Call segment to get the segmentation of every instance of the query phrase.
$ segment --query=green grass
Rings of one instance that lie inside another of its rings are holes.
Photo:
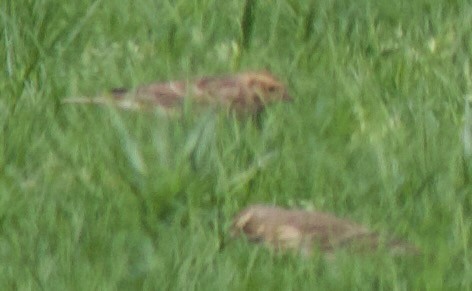
[[[0,2],[0,232],[0,290],[9,290],[337,290],[472,290],[472,177],[462,153],[461,132],[465,94],[471,93],[472,5],[464,0],[436,1],[334,1],[262,0],[258,1],[176,0],[92,1],[8,0]],[[283,80],[296,100],[292,103],[272,106],[265,112],[259,126],[251,120],[239,120],[220,114],[203,113],[170,120],[153,113],[122,112],[111,108],[61,105],[60,100],[68,96],[95,95],[114,87],[130,86],[155,81],[267,68]],[[384,253],[362,256],[341,251],[335,261],[327,261],[320,255],[306,260],[293,255],[277,255],[261,247],[227,239],[231,217],[246,205],[258,202],[319,209],[361,222],[384,234],[405,238],[420,247],[424,254],[417,257],[393,257]]]

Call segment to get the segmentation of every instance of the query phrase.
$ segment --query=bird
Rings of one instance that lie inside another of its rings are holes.
[[[233,220],[230,231],[231,237],[245,236],[249,242],[260,243],[264,244],[279,252],[294,251],[304,256],[310,256],[317,248],[320,252],[332,255],[338,248],[348,248],[356,252],[368,252],[384,246],[394,254],[402,254],[407,253],[416,254],[420,251],[414,246],[401,240],[394,240],[386,241],[378,234],[370,231],[367,227],[352,221],[337,217],[333,214],[325,212],[294,209],[288,209],[271,205],[256,204],[247,207],[238,213]]]
[[[182,108],[187,100],[195,104],[215,105],[239,112],[254,113],[260,112],[267,104],[279,101],[289,101],[293,99],[285,87],[270,71],[248,71],[231,75],[219,76],[208,76],[189,81],[179,81],[157,82],[140,86],[134,89],[118,88],[112,89],[106,96],[92,97],[65,98],[62,103],[71,104],[111,104],[126,109],[148,109],[158,107],[166,112],[174,112]]]

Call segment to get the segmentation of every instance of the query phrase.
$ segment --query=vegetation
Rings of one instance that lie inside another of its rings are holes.
[[[341,290],[472,289],[472,196],[470,159],[464,158],[461,138],[465,95],[471,93],[472,5],[464,0],[434,1],[348,1],[248,0],[244,1],[190,0],[139,0],[127,1],[93,0],[60,2],[49,0],[8,0],[0,2],[0,93],[0,290]],[[157,80],[179,79],[267,68],[285,82],[295,102],[270,106],[257,122],[220,113],[201,112],[170,119],[153,112],[129,112],[106,107],[60,104],[68,96],[93,96],[115,87],[131,87]],[[394,257],[382,251],[364,256],[341,250],[333,261],[319,254],[305,260],[296,255],[280,255],[260,246],[229,238],[228,231],[233,215],[248,204],[259,202],[326,211],[362,223],[381,233],[405,239],[423,249],[419,257]]]

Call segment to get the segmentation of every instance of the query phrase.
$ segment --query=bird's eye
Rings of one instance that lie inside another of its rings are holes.
[[[277,89],[275,86],[270,86],[269,88],[268,86],[268,91],[271,93],[275,92]]]

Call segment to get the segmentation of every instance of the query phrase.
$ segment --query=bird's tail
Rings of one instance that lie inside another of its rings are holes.
[[[125,99],[118,99],[111,97],[72,97],[70,98],[66,98],[60,102],[63,104],[83,104],[102,105],[115,106],[124,109],[130,110],[134,110],[141,109],[141,104],[135,100]]]
[[[159,114],[163,116],[170,117],[179,116],[180,112],[177,108],[170,107],[156,106],[151,106],[138,100],[129,98],[120,98],[120,96],[114,95],[112,96],[88,97],[72,97],[63,99],[61,103],[65,105],[93,105],[106,106],[118,108],[125,110],[144,112],[154,112]]]
[[[387,246],[390,251],[391,255],[419,255],[423,252],[418,247],[410,243],[400,239],[395,239],[388,241]]]
[[[366,233],[351,237],[339,244],[347,246],[350,248],[358,252],[367,252],[372,251],[378,249],[387,249],[393,256],[400,255],[417,255],[421,253],[420,249],[414,245],[406,241],[399,239],[387,239],[382,237],[376,233]]]
[[[66,98],[61,101],[62,104],[108,104],[113,102],[110,98],[96,97],[97,98],[83,97],[69,97],[71,98]]]

